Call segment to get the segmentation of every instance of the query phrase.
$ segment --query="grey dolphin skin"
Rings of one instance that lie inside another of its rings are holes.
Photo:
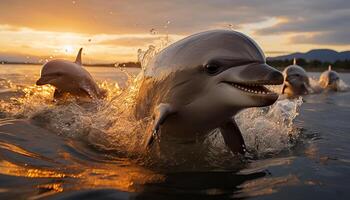
[[[100,98],[105,96],[105,91],[100,89],[92,77],[87,70],[83,68],[82,63],[81,57],[82,51],[82,47],[78,53],[75,62],[72,62],[64,60],[53,60],[46,63],[43,67],[40,74],[40,78],[37,80],[36,85],[43,85],[48,84],[52,85],[56,88],[54,94],[54,98],[57,99],[63,97],[65,93],[69,93],[76,96],[87,97],[94,99],[95,98]]]
[[[243,138],[239,129],[233,118],[236,113],[245,108],[267,106],[273,104],[279,96],[263,86],[266,85],[283,84],[283,77],[281,73],[266,64],[265,56],[259,47],[252,39],[241,33],[228,30],[212,30],[195,34],[170,45],[159,53],[148,65],[145,69],[142,81],[136,101],[135,115],[139,119],[152,117],[153,121],[149,129],[145,146],[149,147],[156,137],[187,141],[195,141],[198,136],[204,136],[215,129],[219,128],[226,144],[233,153],[242,153],[246,152]]]
[[[305,70],[301,67],[297,65],[296,66],[296,61],[294,58],[293,64],[285,68],[283,72],[284,80],[284,84],[282,88],[282,94],[284,94],[290,97],[301,95],[308,94],[309,92],[310,85],[308,76]]]
[[[332,70],[330,65],[328,69],[328,70],[324,72],[320,75],[319,81],[319,85],[324,89],[332,90],[335,91],[339,90],[339,85],[340,79],[338,73]]]

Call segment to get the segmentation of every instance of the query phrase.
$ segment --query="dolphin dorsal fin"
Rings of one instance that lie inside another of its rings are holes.
[[[293,65],[296,65],[296,58],[294,58],[293,61]]]
[[[81,56],[83,48],[80,48],[80,49],[77,55],[75,62],[76,63],[80,65],[82,65],[82,61]]]
[[[331,71],[332,70],[332,66],[330,64],[328,67],[328,71]]]

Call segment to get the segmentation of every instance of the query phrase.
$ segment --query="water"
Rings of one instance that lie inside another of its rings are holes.
[[[233,157],[224,145],[221,136],[215,131],[202,143],[185,144],[171,152],[140,152],[139,148],[147,121],[138,122],[131,117],[130,112],[138,82],[133,82],[140,69],[128,69],[121,71],[116,68],[103,68],[91,67],[87,68],[101,86],[108,90],[109,94],[106,100],[93,103],[72,101],[52,103],[52,87],[41,87],[33,86],[39,75],[40,66],[16,65],[0,65],[0,199],[80,199],[84,198],[117,199],[242,199],[246,198],[263,199],[349,199],[350,169],[350,136],[348,135],[350,114],[350,92],[328,93],[316,94],[293,100],[281,100],[269,108],[249,109],[237,114],[236,119],[241,129],[249,151],[245,158]],[[350,83],[350,74],[339,74],[345,83]],[[320,73],[310,73],[317,78]]]

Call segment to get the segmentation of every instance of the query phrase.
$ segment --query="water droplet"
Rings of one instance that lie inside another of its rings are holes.
[[[235,28],[233,24],[228,24],[228,28],[232,30],[236,29]]]
[[[151,30],[150,28],[150,33],[153,35],[157,34],[157,33],[156,29],[152,28]]]

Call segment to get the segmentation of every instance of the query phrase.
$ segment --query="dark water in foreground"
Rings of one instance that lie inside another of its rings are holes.
[[[78,128],[69,129],[67,134],[56,134],[44,124],[56,124],[49,121],[38,121],[24,114],[9,116],[4,112],[12,110],[4,105],[0,114],[0,180],[0,199],[247,199],[350,199],[350,96],[350,92],[328,93],[305,96],[298,115],[294,121],[294,126],[300,129],[299,138],[291,145],[286,145],[282,150],[259,156],[252,156],[236,166],[227,168],[215,167],[208,169],[193,170],[185,167],[180,169],[147,167],[139,164],[132,158],[118,155],[113,151],[102,151],[95,148],[83,137],[68,137],[82,131]],[[0,78],[10,80],[12,85],[1,89],[2,106],[11,101],[11,97],[18,98],[28,85],[32,85],[38,75],[39,67],[21,66],[4,66],[0,67]],[[106,80],[110,83],[118,82],[120,86],[126,81],[127,77],[113,68],[89,68],[89,70],[98,81]],[[33,108],[28,105],[38,102],[17,102],[26,109]],[[350,83],[350,74],[341,74],[341,78],[348,84]],[[280,137],[277,133],[270,137]],[[67,126],[61,126],[57,129],[63,129]],[[14,85],[18,86],[14,92]],[[136,69],[130,72],[137,73]],[[51,119],[57,120],[54,115]],[[255,134],[264,134],[263,131]],[[224,159],[218,156],[217,160]]]

